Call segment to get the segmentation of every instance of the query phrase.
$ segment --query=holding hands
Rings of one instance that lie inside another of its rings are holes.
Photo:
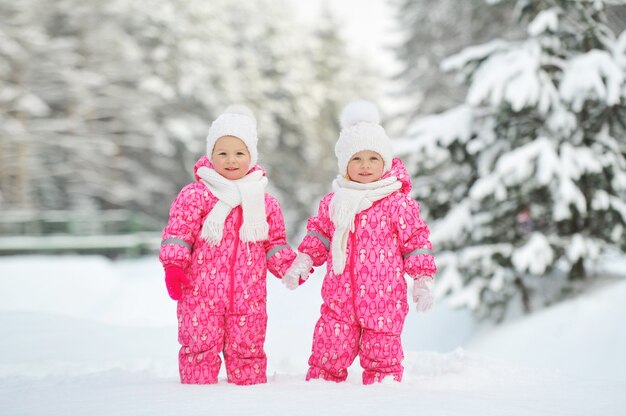
[[[309,255],[299,252],[298,252],[296,258],[282,279],[283,284],[289,289],[293,290],[306,281],[312,271],[313,261]]]
[[[182,296],[182,288],[190,283],[183,269],[178,266],[172,265],[165,268],[165,282],[168,293],[171,298],[176,301],[180,300]]]
[[[433,279],[428,277],[418,277],[414,282],[412,294],[413,300],[416,304],[416,308],[418,312],[425,312],[432,308],[433,300],[433,296],[432,292],[433,286]]]

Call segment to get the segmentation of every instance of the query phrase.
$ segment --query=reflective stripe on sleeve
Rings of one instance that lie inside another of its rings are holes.
[[[319,239],[328,251],[330,249],[330,245],[329,240],[319,233],[314,231],[309,231],[307,234],[307,236],[313,236]]]
[[[275,254],[281,250],[285,248],[289,248],[289,245],[285,244],[286,245],[282,245],[276,246],[269,250],[266,255],[266,259],[268,260]]]
[[[162,246],[169,244],[178,245],[180,245],[186,247],[191,250],[192,248],[191,244],[188,243],[182,239],[178,238],[169,238],[162,240],[161,245]]]
[[[423,254],[428,254],[432,255],[432,250],[428,249],[422,249],[416,249],[404,255],[403,258],[404,259],[411,256]]]

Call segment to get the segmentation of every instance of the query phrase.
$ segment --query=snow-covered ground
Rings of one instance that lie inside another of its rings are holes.
[[[465,312],[453,311],[440,301],[428,315],[411,312],[403,335],[407,358],[404,383],[387,382],[373,386],[361,386],[358,358],[346,383],[304,382],[311,337],[320,302],[321,269],[302,287],[291,293],[274,278],[268,279],[269,326],[267,343],[269,383],[243,388],[227,384],[223,374],[217,386],[183,386],[178,383],[175,305],[166,295],[161,268],[156,258],[113,262],[101,257],[0,257],[0,415],[270,415],[277,416],[342,414],[437,415],[626,415],[626,301],[626,280],[609,280],[588,294],[495,329],[481,330]]]

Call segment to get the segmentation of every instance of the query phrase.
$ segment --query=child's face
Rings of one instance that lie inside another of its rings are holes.
[[[211,161],[215,170],[224,177],[230,180],[235,180],[240,179],[246,175],[248,171],[251,159],[249,152],[243,141],[236,137],[232,136],[223,136],[218,139],[214,146],[211,157]]]
[[[382,157],[376,152],[368,150],[364,150],[353,155],[348,164],[347,168],[348,178],[354,182],[363,183],[369,183],[377,181],[382,177],[384,168],[384,162]]]

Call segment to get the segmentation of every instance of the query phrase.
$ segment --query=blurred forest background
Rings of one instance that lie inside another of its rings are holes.
[[[339,134],[338,113],[347,102],[360,97],[380,104],[385,124],[414,179],[414,193],[433,232],[440,272],[439,295],[448,295],[456,306],[469,308],[479,316],[501,321],[509,312],[530,311],[580,291],[595,277],[593,261],[625,250],[626,204],[626,2],[615,0],[386,0],[393,17],[394,42],[386,46],[397,59],[393,68],[352,51],[342,20],[328,1],[317,16],[304,24],[295,1],[163,0],[158,1],[0,0],[0,209],[4,218],[0,234],[17,236],[29,234],[28,228],[11,228],[11,219],[47,211],[95,219],[122,210],[143,216],[139,231],[157,231],[167,220],[169,206],[181,187],[193,179],[192,167],[205,148],[205,137],[212,120],[230,103],[246,103],[258,116],[260,163],[267,170],[272,192],[281,202],[293,245],[337,172],[333,146]]]

